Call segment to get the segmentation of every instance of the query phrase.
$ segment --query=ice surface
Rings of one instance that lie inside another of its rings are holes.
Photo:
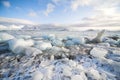
[[[9,46],[9,48],[12,52],[17,54],[22,53],[24,52],[25,48],[25,47],[29,47],[34,45],[34,44],[33,40],[29,40],[19,39],[13,39],[8,42]]]
[[[27,39],[31,39],[31,36],[29,35],[18,35],[20,36],[16,36],[16,38],[21,39],[21,38],[27,40]]]
[[[54,46],[56,46],[61,47],[65,45],[62,43],[63,42],[57,39],[53,40],[52,40],[51,44]]]
[[[119,39],[113,41],[113,39],[109,38],[106,36],[107,39],[100,43],[94,43],[88,44],[90,43],[85,43],[84,38],[85,37],[91,38],[92,39],[97,32],[98,31],[73,32],[50,32],[30,31],[9,31],[7,32],[14,35],[12,36],[23,35],[22,37],[9,40],[8,43],[9,43],[9,47],[12,52],[8,51],[9,52],[4,52],[4,54],[0,54],[0,79],[2,80],[6,79],[7,80],[120,80],[120,49],[118,45],[118,41]],[[118,32],[107,32],[109,33],[105,33],[105,35],[118,34]],[[31,38],[38,38],[33,40],[29,39],[26,35],[31,36]],[[1,47],[7,46],[7,45],[0,44],[0,48]],[[55,59],[50,59],[51,57],[52,55]],[[114,42],[116,43],[110,43],[109,40]],[[70,35],[74,37],[65,37]],[[24,54],[23,56],[19,55],[17,54]],[[115,46],[114,47],[110,45],[112,44]],[[16,52],[16,55],[12,54]],[[40,35],[45,35],[44,37]],[[61,45],[62,42],[62,47]]]
[[[66,47],[70,46],[83,44],[85,43],[85,39],[82,37],[78,38],[68,37],[70,36],[67,37],[63,40],[65,40],[65,46],[68,46]]]
[[[40,41],[41,42],[37,42],[35,46],[34,44],[35,47],[41,50],[44,50],[52,48],[52,46],[50,42],[46,42]]]
[[[0,42],[3,42],[14,38],[15,37],[7,33],[0,33]]]
[[[42,38],[46,40],[54,40],[56,38],[55,34],[50,34],[48,35],[43,35]]]
[[[36,56],[43,53],[42,52],[42,51],[36,48],[32,47],[25,47],[25,53],[24,51],[25,55],[29,56],[28,57],[32,56]]]

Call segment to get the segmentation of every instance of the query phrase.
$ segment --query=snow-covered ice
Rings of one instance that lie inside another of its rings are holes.
[[[103,58],[107,55],[108,51],[102,48],[94,47],[90,52],[91,55],[98,58]]]
[[[40,41],[36,43],[35,48],[37,48],[41,50],[45,50],[51,48],[52,48],[52,46],[50,42],[44,42]]]
[[[97,33],[97,31],[93,31],[89,32],[90,31],[78,32],[50,32],[20,31],[7,31],[4,35],[0,35],[0,40],[1,38],[2,43],[0,43],[0,48],[3,49],[4,47],[9,48],[9,50],[5,52],[0,52],[0,80],[120,80],[120,47],[119,45],[120,41],[119,37],[118,39],[111,37],[112,34],[119,34],[119,32],[106,32],[103,38],[106,39],[101,42],[96,43],[92,42],[86,43],[85,41],[85,37],[86,37],[91,40],[95,38],[95,33]],[[24,55],[19,55],[19,54],[23,54]]]

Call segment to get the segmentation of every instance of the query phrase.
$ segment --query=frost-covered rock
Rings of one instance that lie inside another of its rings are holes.
[[[103,58],[107,55],[105,54],[108,54],[108,51],[102,48],[94,47],[90,52],[91,55],[98,58]]]
[[[15,38],[15,37],[7,33],[0,33],[0,42],[8,41],[9,40]]]
[[[32,79],[33,80],[42,80],[44,76],[43,75],[41,72],[37,71],[36,71],[33,76]]]
[[[45,42],[39,41],[41,42],[37,42],[35,46],[34,44],[35,47],[41,50],[44,50],[52,48],[52,46],[50,42]]]
[[[9,49],[14,53],[19,54],[24,52],[25,51],[25,47],[29,47],[34,45],[34,41],[33,40],[29,40],[19,39],[13,39],[8,42],[9,45]]]

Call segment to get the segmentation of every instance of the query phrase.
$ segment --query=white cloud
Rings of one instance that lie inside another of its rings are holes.
[[[112,12],[113,14],[113,10],[114,12],[116,8],[116,11],[118,7],[119,9],[120,4],[120,0],[104,0],[106,1],[102,0],[72,0],[71,2],[71,6],[70,4],[72,10],[74,11],[78,9],[80,7],[89,6],[93,7],[94,11],[98,11],[102,13],[102,12],[106,14],[107,12],[107,14]]]
[[[120,15],[113,16],[109,17],[111,16],[104,16],[103,15],[99,16],[87,17],[82,20],[77,24],[71,25],[77,27],[120,27]],[[120,28],[119,28],[119,29],[120,29]]]
[[[59,1],[60,3],[60,0],[52,0],[52,2],[55,2],[53,3],[58,4]]]
[[[48,14],[54,11],[55,6],[53,4],[49,3],[48,5],[47,3],[47,8],[45,12],[44,13],[47,17],[48,15]]]
[[[37,15],[38,14],[34,11],[32,9],[28,15],[31,17],[36,17]]]
[[[72,11],[79,9],[77,8],[82,7],[84,8],[85,6],[92,7],[93,11],[93,13],[92,11],[93,15],[89,16],[86,18],[85,18],[78,23],[79,24],[73,25],[76,26],[91,27],[117,27],[115,26],[120,27],[120,14],[119,10],[120,4],[120,0],[72,0],[71,5],[70,5],[72,10],[74,10]]]
[[[11,6],[10,2],[8,1],[3,1],[3,5],[8,8]]]
[[[92,0],[72,0],[71,3],[71,9],[75,11],[76,9],[77,11],[78,7],[82,6],[86,6],[90,5],[91,1]]]
[[[36,24],[28,20],[20,19],[10,18],[0,17],[0,22],[15,23],[26,24]]]

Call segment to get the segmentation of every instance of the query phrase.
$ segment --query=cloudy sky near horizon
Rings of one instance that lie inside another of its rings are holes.
[[[120,26],[120,0],[0,0],[0,19],[6,18],[21,19],[21,21],[23,20],[27,22],[27,21],[42,24],[52,24],[50,23],[59,24],[74,24],[77,26],[94,26],[92,27],[99,26]]]

